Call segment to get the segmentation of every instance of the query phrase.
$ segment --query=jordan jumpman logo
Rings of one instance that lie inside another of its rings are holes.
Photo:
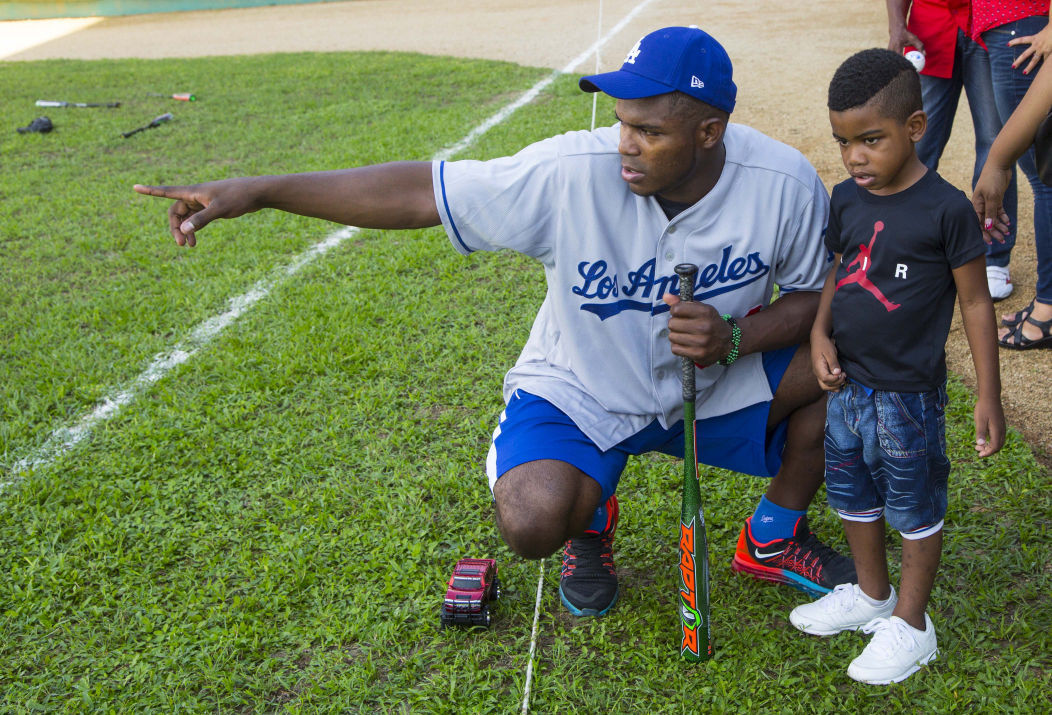
[[[872,261],[872,247],[879,232],[885,228],[884,222],[877,220],[874,225],[874,231],[868,245],[859,244],[859,253],[853,261],[846,266],[846,270],[850,270],[854,266],[859,266],[847,275],[836,284],[837,291],[844,285],[856,283],[868,291],[882,303],[888,312],[897,309],[901,305],[892,302],[885,297],[878,287],[868,279],[867,273]]]

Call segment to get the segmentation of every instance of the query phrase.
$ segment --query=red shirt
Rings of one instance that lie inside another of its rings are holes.
[[[952,76],[958,29],[968,34],[970,25],[970,13],[969,0],[914,0],[910,6],[907,29],[919,38],[924,45],[925,65],[922,74],[937,77],[948,78]]]
[[[1020,19],[1032,16],[1047,16],[1050,8],[1050,0],[972,0],[972,37],[976,39],[985,31]]]

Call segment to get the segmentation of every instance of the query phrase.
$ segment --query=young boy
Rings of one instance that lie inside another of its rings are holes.
[[[839,513],[857,567],[858,583],[839,586],[819,600],[793,609],[789,620],[802,631],[819,636],[860,629],[874,637],[847,669],[853,679],[876,685],[901,681],[937,656],[936,634],[926,609],[939,561],[950,464],[945,453],[945,345],[957,293],[976,371],[978,397],[974,412],[977,453],[985,458],[1002,447],[1004,432],[994,314],[986,280],[984,246],[975,214],[967,197],[921,163],[914,149],[926,128],[918,76],[912,65],[899,54],[875,48],[849,57],[835,73],[829,89],[830,122],[850,178],[833,188],[826,246],[835,256],[811,336],[813,369],[822,387],[829,392],[826,423],[826,482],[829,505]],[[900,593],[890,586],[885,547],[885,522],[903,535]]]

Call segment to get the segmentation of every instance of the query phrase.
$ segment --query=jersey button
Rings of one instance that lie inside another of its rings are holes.
[[[665,371],[663,370],[659,370],[655,373],[656,379],[660,380],[664,379],[665,375]]]
[[[675,257],[675,254],[671,249],[664,254],[665,261],[673,261]]]
[[[673,234],[677,231],[677,227],[676,225],[672,225],[667,228],[667,233],[669,234]]]

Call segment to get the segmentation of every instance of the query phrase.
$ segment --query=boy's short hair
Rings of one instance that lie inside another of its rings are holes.
[[[913,65],[904,56],[886,49],[873,48],[861,51],[846,59],[835,72],[828,89],[828,108],[832,111],[844,111],[862,106],[874,100],[875,108],[883,115],[904,123],[912,113],[923,109],[919,76]]]

